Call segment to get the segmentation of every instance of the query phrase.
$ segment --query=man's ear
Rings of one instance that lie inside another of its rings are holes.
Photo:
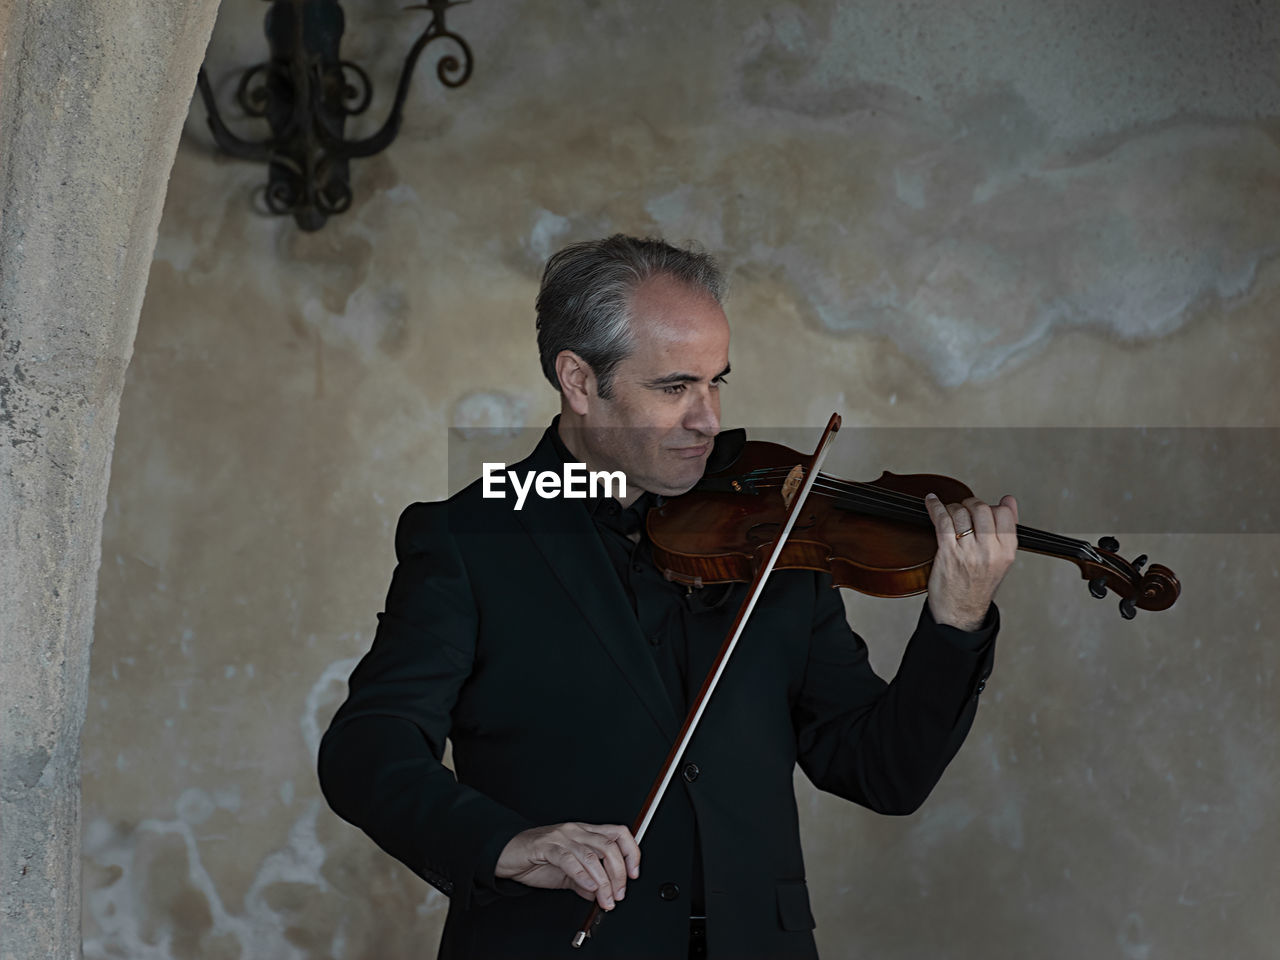
[[[562,394],[572,411],[580,416],[585,415],[588,410],[589,401],[596,396],[596,381],[590,366],[578,355],[570,350],[563,350],[556,356],[555,367]]]

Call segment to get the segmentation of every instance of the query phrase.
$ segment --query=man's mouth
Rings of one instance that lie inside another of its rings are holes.
[[[692,459],[700,457],[704,455],[709,451],[711,443],[705,443],[697,446],[672,448],[672,452],[681,458]]]

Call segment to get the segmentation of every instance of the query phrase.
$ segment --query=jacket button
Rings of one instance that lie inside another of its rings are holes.
[[[980,680],[975,689],[975,696],[982,693],[985,689],[986,685],[986,679]]]
[[[658,892],[661,899],[665,901],[674,901],[679,895],[679,888],[676,883],[667,882],[660,885]]]
[[[691,783],[697,779],[700,773],[700,769],[696,763],[689,762],[685,765],[682,771],[682,777],[686,782]]]

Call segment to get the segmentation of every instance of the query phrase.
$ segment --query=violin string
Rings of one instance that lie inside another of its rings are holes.
[[[1124,580],[1133,582],[1133,576],[1129,570],[1121,566],[1109,554],[1100,554],[1085,542],[1018,524],[1019,545],[1026,548],[1037,549],[1053,555],[1091,561],[1108,569]],[[869,514],[915,522],[923,526],[932,526],[932,519],[918,498],[909,505],[902,502],[891,502],[877,493],[872,495],[848,492],[828,486],[819,487],[815,482],[814,492],[840,503],[855,503]]]
[[[890,514],[895,518],[910,519],[918,522],[923,526],[932,527],[932,518],[920,497],[909,503],[878,494],[847,490],[834,487],[822,487],[819,491],[837,501],[875,509]],[[1075,552],[1078,547],[1078,542],[1018,524],[1017,530],[1020,542],[1028,546],[1042,546]]]
[[[876,493],[824,487],[822,492],[829,493],[837,499],[860,506],[892,511],[896,517],[909,517],[927,525],[932,525],[932,518],[920,497],[908,502]],[[1087,552],[1087,544],[1081,541],[1040,530],[1018,523],[1016,530],[1020,543],[1026,547],[1075,556],[1081,556]]]
[[[932,517],[921,501],[909,504],[893,501],[877,495],[825,487],[819,491],[837,501],[873,508],[899,518],[915,520],[923,526],[932,527]],[[1065,550],[1074,554],[1079,550],[1080,542],[1022,525],[1017,525],[1019,540],[1024,546],[1048,548],[1057,551]]]
[[[908,512],[896,514],[897,518],[930,521],[930,516],[922,498],[869,484],[841,480],[822,475],[815,484],[815,489],[826,491],[837,491],[847,495],[851,502],[881,506],[897,505]],[[1043,545],[1077,552],[1088,544],[1082,541],[1019,524],[1017,528],[1020,538]],[[771,473],[786,473],[786,468],[771,468],[744,475],[743,479],[749,479],[754,482],[756,477],[766,477]],[[770,489],[775,485],[770,483],[761,484],[757,482],[755,486]]]
[[[922,498],[862,482],[847,481],[821,474],[814,486],[815,491],[836,500],[873,508],[889,518],[932,523]],[[1016,528],[1021,545],[1056,555],[1089,560],[1107,567],[1126,580],[1133,580],[1129,571],[1118,566],[1109,555],[1098,553],[1088,542],[1018,524]],[[783,478],[790,473],[791,468],[779,467],[752,471],[738,478],[752,482],[755,486],[769,489],[782,484],[771,482],[774,477]]]
[[[852,498],[860,502],[873,502],[879,504],[895,502],[927,519],[929,515],[922,498],[870,484],[832,478],[824,474],[820,476],[814,487],[822,489],[849,491]],[[1060,544],[1064,547],[1071,548],[1088,547],[1086,542],[1019,524],[1017,528],[1020,534],[1025,533],[1030,537],[1046,543]],[[769,468],[748,474],[743,478],[766,477],[770,475],[789,472],[786,468]],[[870,500],[859,498],[858,493]],[[765,489],[770,488],[771,484],[765,484]]]

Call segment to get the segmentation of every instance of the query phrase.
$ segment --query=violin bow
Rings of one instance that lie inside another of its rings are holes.
[[[841,416],[833,413],[809,463],[807,475],[802,475],[802,465],[794,467],[781,491],[788,508],[783,527],[765,563],[756,570],[748,594],[740,608],[733,624],[686,717],[676,740],[652,786],[641,811],[632,826],[632,833],[637,845],[641,842],[703,714],[707,703],[719,680],[794,526],[801,509],[820,471],[821,464],[829,451],[831,441],[841,425]],[[594,903],[586,919],[571,941],[573,948],[580,948],[590,936],[603,917],[598,903]]]

